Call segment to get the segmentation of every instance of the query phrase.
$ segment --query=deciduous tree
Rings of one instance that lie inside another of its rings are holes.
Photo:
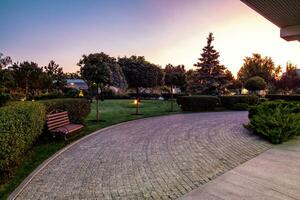
[[[253,57],[247,57],[244,59],[244,63],[238,73],[238,79],[243,83],[244,83],[250,78],[255,76],[259,76],[265,80],[268,85],[272,85],[274,82],[278,77],[281,71],[281,67],[275,67],[275,65],[273,61],[270,57],[263,57],[259,54],[256,53],[251,56]]]
[[[131,88],[135,88],[136,92],[136,97],[139,98],[139,90],[141,87],[146,88],[152,87],[159,86],[163,84],[163,73],[161,68],[160,67],[145,60],[145,58],[141,56],[130,56],[132,57],[127,57],[119,58],[118,62],[122,68],[127,81],[129,87]]]
[[[165,74],[164,80],[165,84],[166,85],[170,87],[171,101],[171,111],[173,111],[173,88],[175,87],[184,88],[186,84],[186,78],[185,69],[184,65],[172,66],[174,65],[168,64],[165,68],[164,70]]]

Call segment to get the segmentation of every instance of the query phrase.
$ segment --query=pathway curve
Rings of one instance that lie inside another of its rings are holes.
[[[19,193],[16,199],[176,199],[207,182],[252,158],[270,148],[270,144],[249,133],[242,125],[248,122],[247,112],[212,112],[207,113],[181,114],[143,119],[125,123],[103,130],[84,139],[66,150],[41,169]]]

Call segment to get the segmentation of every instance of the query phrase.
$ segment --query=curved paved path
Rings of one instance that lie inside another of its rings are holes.
[[[53,160],[38,173],[21,192],[17,198],[21,199],[175,199],[216,177],[267,150],[271,145],[261,140],[243,128],[242,124],[247,123],[247,112],[215,112],[209,113],[181,114],[144,119],[126,123],[104,130],[85,139],[68,149]]]

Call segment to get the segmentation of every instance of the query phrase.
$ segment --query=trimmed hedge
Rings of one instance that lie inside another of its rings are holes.
[[[90,112],[91,108],[90,107],[90,103],[87,99],[81,98],[76,98],[70,99],[67,98],[63,99],[58,99],[44,100],[38,101],[44,104],[46,108],[46,114],[50,114],[52,113],[64,111],[68,111],[70,119],[70,122],[83,124],[85,119]]]
[[[300,95],[280,95],[274,94],[271,94],[264,96],[270,100],[278,100],[293,101],[300,101]]]
[[[228,109],[232,109],[237,106],[234,105],[237,104],[242,104],[255,105],[259,102],[259,98],[257,96],[253,95],[236,95],[232,96],[221,96],[219,97],[222,105],[226,108]]]
[[[42,104],[35,102],[15,102],[0,108],[0,172],[2,175],[9,174],[14,166],[17,166],[21,160],[23,155],[32,145],[36,140],[41,133],[44,126],[45,120],[45,108]]]
[[[177,104],[181,107],[183,111],[208,111],[215,110],[215,109],[217,105],[220,101],[218,97],[216,96],[197,95],[194,96],[179,96],[177,99]]]
[[[4,93],[0,93],[0,106],[4,106],[11,98],[9,94]]]
[[[276,144],[281,143],[295,136],[300,135],[300,103],[296,102],[276,101],[268,101],[270,102],[265,102],[258,105],[250,108],[249,112],[249,116],[250,122],[246,127],[247,128],[254,131],[256,133],[265,137],[273,143]]]

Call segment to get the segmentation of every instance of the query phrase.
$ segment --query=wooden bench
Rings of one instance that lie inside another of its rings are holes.
[[[46,121],[48,130],[52,133],[54,133],[54,137],[56,133],[59,133],[64,134],[65,138],[66,139],[67,139],[66,136],[74,132],[78,131],[84,127],[83,125],[79,124],[72,124],[69,119],[68,112],[66,111],[62,112],[59,112],[54,114],[50,114],[46,116]]]

